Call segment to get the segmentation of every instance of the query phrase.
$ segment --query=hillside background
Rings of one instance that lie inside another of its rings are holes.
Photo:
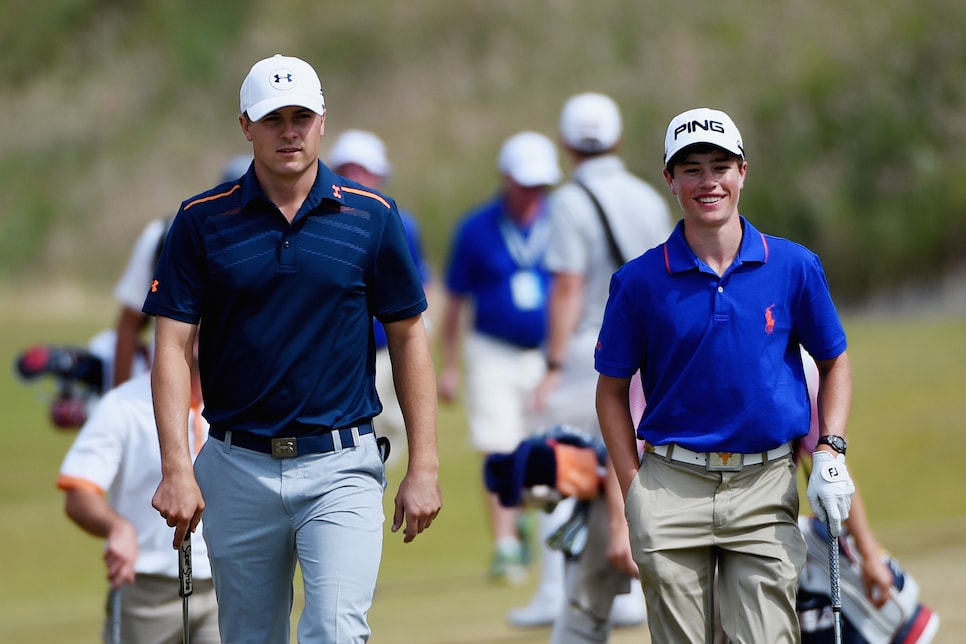
[[[921,290],[958,274],[966,254],[966,4],[958,0],[744,1],[681,4],[643,0],[381,0],[310,2],[302,0],[127,0],[47,0],[7,6],[0,30],[0,105],[0,286],[7,295],[32,290],[75,304],[70,292],[108,294],[137,235],[147,220],[174,212],[181,200],[212,185],[229,157],[250,150],[236,125],[238,86],[254,61],[280,51],[312,62],[321,76],[329,110],[323,156],[338,133],[353,126],[374,130],[386,140],[396,171],[387,191],[421,220],[430,261],[439,267],[456,217],[496,188],[495,158],[502,139],[521,129],[535,129],[555,137],[558,112],[567,95],[587,89],[609,93],[621,104],[625,121],[623,155],[631,168],[660,187],[663,134],[671,115],[702,104],[729,111],[743,131],[750,168],[741,208],[762,230],[800,240],[821,254],[838,300],[855,304],[901,288]]]
[[[937,644],[966,642],[966,496],[962,495],[966,362],[966,7],[962,0],[757,0],[679,3],[644,0],[93,0],[5,2],[0,42],[0,360],[0,504],[0,567],[0,642],[90,642],[101,626],[104,586],[101,541],[82,534],[67,518],[53,478],[74,435],[53,430],[45,417],[51,388],[26,388],[9,367],[17,353],[33,342],[84,343],[117,315],[110,291],[139,232],[150,219],[170,215],[183,199],[213,185],[228,158],[249,151],[236,123],[238,86],[254,61],[278,52],[307,58],[320,72],[329,108],[323,155],[340,131],[362,126],[384,137],[397,171],[387,191],[419,217],[430,259],[439,269],[455,219],[496,187],[495,158],[502,139],[523,128],[554,135],[560,107],[572,93],[596,89],[617,98],[625,118],[624,157],[632,169],[661,187],[660,160],[667,121],[681,110],[704,104],[729,111],[743,131],[751,166],[741,208],[762,230],[800,240],[821,254],[847,329],[856,387],[849,429],[850,463],[880,540],[921,583],[923,601],[943,615]],[[462,406],[440,406],[441,479],[446,503],[441,520],[411,545],[388,533],[372,621],[380,643],[546,643],[549,631],[520,632],[504,624],[505,610],[526,602],[536,583],[508,590],[485,581],[490,546],[475,452],[470,451]],[[871,304],[938,294],[955,299],[954,315],[865,315]],[[649,641],[634,630],[616,634],[614,644]],[[402,474],[391,470],[389,504]]]

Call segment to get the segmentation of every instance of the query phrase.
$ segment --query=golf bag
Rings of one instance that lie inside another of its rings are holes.
[[[883,560],[893,574],[894,582],[889,599],[882,608],[877,608],[866,598],[861,573],[862,560],[851,536],[844,527],[838,541],[840,554],[840,587],[842,607],[842,641],[846,644],[929,644],[939,628],[939,616],[919,601],[919,586],[910,574],[902,569],[897,560],[887,554],[883,554]],[[802,644],[820,644],[833,641],[834,618],[830,599],[829,552],[826,525],[814,517],[799,517],[799,524],[807,545],[807,559],[800,578],[797,606],[802,633]]]
[[[541,508],[549,512],[564,498],[576,498],[573,514],[547,541],[552,549],[559,550],[569,557],[579,556],[587,540],[587,519],[591,502],[601,495],[606,474],[606,448],[601,441],[592,439],[578,429],[567,425],[556,425],[543,432],[522,441],[512,453],[487,455],[484,465],[485,488],[498,495],[501,505],[509,508],[524,505]]]
[[[34,345],[19,353],[14,364],[15,370],[22,383],[31,384],[50,378],[55,382],[55,390],[49,405],[49,417],[54,427],[67,430],[78,429],[84,424],[93,406],[113,384],[113,359],[116,337],[113,330],[106,330],[93,337],[87,346],[42,344]],[[132,376],[148,370],[148,359],[146,353],[136,357]]]

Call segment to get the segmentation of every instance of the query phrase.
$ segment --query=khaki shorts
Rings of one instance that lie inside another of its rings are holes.
[[[523,439],[534,433],[542,427],[539,416],[533,412],[532,398],[533,392],[545,373],[545,361],[541,350],[520,348],[473,332],[464,341],[464,353],[466,404],[469,421],[471,443],[476,450],[485,453],[508,453],[513,451]]]
[[[183,602],[179,594],[179,580],[175,578],[138,574],[134,583],[121,587],[121,642],[180,642],[183,637]],[[193,578],[193,591],[189,598],[190,641],[194,644],[221,644],[217,618],[217,605],[212,580]],[[105,643],[111,643],[112,625],[109,600],[108,612],[102,637]],[[177,553],[172,550],[172,557],[176,559]]]

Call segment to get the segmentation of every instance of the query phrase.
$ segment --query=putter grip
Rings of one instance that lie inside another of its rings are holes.
[[[193,590],[192,575],[191,550],[191,534],[190,529],[186,534],[184,539],[179,549],[179,582],[180,580],[179,593],[179,597],[187,597],[191,595]]]
[[[840,589],[839,578],[840,580],[839,560],[838,539],[832,535],[830,530],[828,534],[829,554],[830,586],[830,591],[833,608],[841,606]]]

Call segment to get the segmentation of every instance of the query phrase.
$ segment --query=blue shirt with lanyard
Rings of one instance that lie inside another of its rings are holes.
[[[846,336],[833,303],[819,258],[805,247],[785,239],[762,234],[742,217],[743,235],[737,257],[721,277],[693,254],[685,239],[682,220],[665,243],[632,260],[614,274],[595,356],[596,371],[615,378],[629,377],[640,367],[647,404],[637,435],[655,445],[674,443],[695,451],[763,452],[808,433],[810,409],[799,343],[817,360],[832,359],[846,350]]]
[[[183,203],[172,225],[143,308],[144,312],[200,325],[199,359],[206,406],[204,415],[214,427],[269,436],[300,435],[312,428],[342,428],[366,421],[382,411],[374,385],[375,359],[372,317],[387,323],[416,316],[426,309],[426,299],[395,202],[381,194],[337,175],[320,162],[317,180],[291,224],[262,192],[253,169],[236,181],[223,184]]]
[[[512,220],[506,212],[504,198],[501,194],[463,217],[451,246],[445,282],[447,288],[457,295],[471,298],[475,305],[474,329],[480,333],[522,348],[536,348],[543,342],[546,332],[546,304],[550,275],[543,267],[543,258],[549,239],[549,223],[543,203],[537,217],[526,226],[521,226]]]

